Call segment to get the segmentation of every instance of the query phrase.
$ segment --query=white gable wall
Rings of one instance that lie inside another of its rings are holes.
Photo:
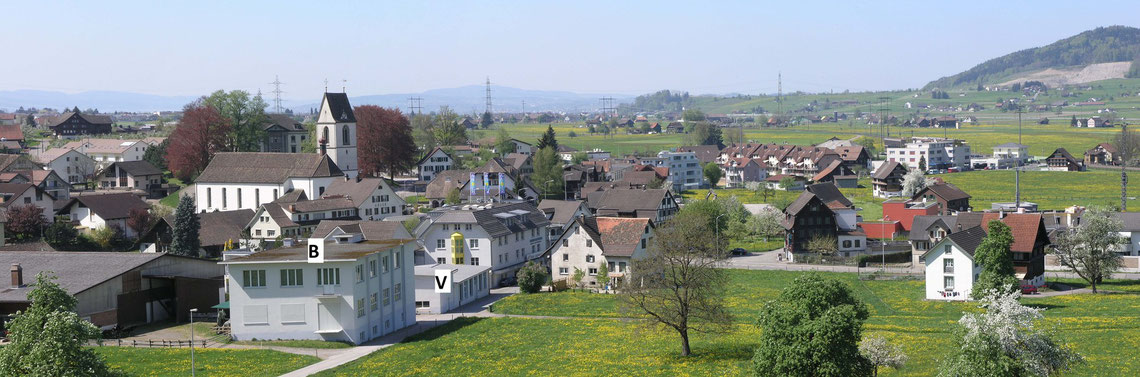
[[[981,271],[981,267],[974,264],[973,259],[952,242],[947,239],[936,244],[926,256],[925,268],[926,284],[926,298],[930,300],[968,300],[974,282]],[[953,260],[954,269],[952,273],[945,272],[945,260]],[[949,290],[945,287],[947,277],[953,277],[954,283],[953,289]],[[945,248],[948,244],[952,250],[947,254]]]

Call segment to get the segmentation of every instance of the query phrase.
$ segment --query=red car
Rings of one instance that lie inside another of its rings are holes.
[[[1030,285],[1022,285],[1021,288],[1021,293],[1024,294],[1036,294],[1038,293],[1038,289],[1036,286]]]

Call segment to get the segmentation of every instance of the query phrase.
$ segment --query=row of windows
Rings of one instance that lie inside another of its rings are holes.
[[[228,207],[228,201],[227,188],[221,188],[222,202],[220,208],[224,209]],[[207,207],[213,207],[212,188],[206,188],[206,201]],[[260,207],[261,202],[260,189],[255,188],[254,195],[255,203],[254,207]],[[237,208],[242,208],[243,200],[241,188],[237,188]],[[273,188],[273,197],[275,201],[278,197],[278,190]]]
[[[242,279],[241,283],[242,287],[251,288],[262,288],[267,286],[266,274],[266,270],[244,270],[242,273]],[[304,274],[302,269],[282,269],[280,272],[280,278],[279,283],[281,287],[299,287],[304,285]],[[316,270],[317,278],[317,286],[336,285],[340,284],[340,268],[319,268]]]

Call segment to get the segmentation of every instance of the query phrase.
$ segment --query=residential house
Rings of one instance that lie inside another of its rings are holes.
[[[35,185],[49,194],[56,200],[67,200],[70,196],[70,185],[54,171],[50,170],[14,170],[0,173],[0,183],[29,183]]]
[[[702,188],[706,185],[702,167],[694,152],[677,152],[661,151],[657,155],[661,162],[655,165],[669,168],[669,176],[668,183],[673,190],[677,192]]]
[[[149,211],[150,206],[136,195],[131,193],[114,193],[112,194],[82,195],[74,197],[55,212],[59,215],[67,217],[77,229],[84,231],[93,231],[109,226],[115,227],[123,231],[124,235],[129,238],[136,238],[139,234],[127,224],[132,210]]]
[[[819,171],[811,180],[815,183],[825,183],[830,182],[841,188],[858,188],[858,176],[842,160],[834,160],[826,167]]]
[[[71,185],[81,185],[95,178],[96,172],[96,163],[94,159],[74,149],[62,148],[54,148],[34,156],[38,162],[44,164],[44,169],[55,171]]]
[[[254,216],[244,228],[249,230],[251,239],[263,241],[272,241],[280,237],[290,239],[307,238],[321,220],[360,220],[359,211],[356,202],[341,196],[334,196],[310,200],[288,201],[280,200],[264,204],[256,210]]]
[[[550,222],[542,211],[530,204],[524,203],[499,203],[438,208],[428,213],[428,220],[422,222],[415,232],[416,237],[420,240],[429,256],[439,264],[465,264],[491,267],[491,288],[507,285],[514,277],[516,272],[528,262],[540,259],[548,244],[548,229]]]
[[[75,112],[67,112],[55,118],[46,126],[53,132],[56,137],[63,138],[73,138],[88,135],[109,134],[112,130],[112,121],[110,116],[104,115],[86,114]]]
[[[794,259],[794,253],[814,252],[808,248],[808,242],[817,237],[836,239],[838,252],[845,255],[865,251],[867,235],[859,227],[860,218],[853,203],[841,194],[837,186],[831,183],[824,183],[806,186],[804,192],[784,210],[785,216],[784,226],[785,230],[785,252],[788,257]]]
[[[1063,148],[1058,148],[1046,158],[1047,169],[1051,171],[1082,171],[1086,169],[1082,161],[1076,159]]]
[[[591,215],[591,211],[585,202],[577,200],[558,200],[544,199],[538,204],[538,209],[542,211],[550,222],[548,235],[552,240],[560,235],[578,218]]]
[[[1085,126],[1089,128],[1106,127],[1113,127],[1112,123],[1107,119],[1103,119],[1099,116],[1092,116],[1085,121]]]
[[[852,145],[848,146],[837,146],[832,148],[840,157],[844,165],[849,168],[854,170],[859,168],[864,169],[870,169],[872,160],[870,155],[866,148],[860,145]]]
[[[571,162],[573,158],[574,154],[578,153],[579,150],[575,148],[561,144],[559,144],[556,150],[556,152],[560,157],[563,161]]]
[[[431,182],[435,177],[440,172],[452,169],[455,160],[440,147],[435,147],[428,153],[416,164],[418,168],[418,179],[424,182]]]
[[[0,183],[0,207],[7,211],[14,207],[32,205],[41,209],[43,217],[49,222],[53,222],[55,211],[55,206],[54,202],[55,198],[39,187],[30,183]]]
[[[55,283],[76,300],[75,311],[79,317],[104,330],[130,328],[149,323],[187,320],[191,308],[200,308],[204,312],[219,302],[218,290],[223,286],[219,277],[223,270],[212,261],[160,253],[61,252],[25,251],[2,251],[0,255],[0,265],[9,266],[10,279],[0,279],[0,316],[7,318],[19,311],[26,311],[32,303],[29,295],[35,287],[35,276],[42,272],[56,277]]]
[[[939,206],[938,214],[943,215],[949,215],[958,212],[969,212],[971,209],[969,201],[971,196],[960,189],[956,186],[950,183],[935,183],[924,188],[918,192],[912,197],[911,201],[934,202]]]
[[[1011,168],[1024,165],[1031,157],[1028,152],[1028,146],[1022,144],[1009,142],[1001,144],[993,147],[993,153],[991,157],[978,160],[974,160],[970,163],[977,165],[984,165],[990,169],[1002,169]]]
[[[515,149],[513,153],[518,153],[526,155],[533,155],[536,150],[534,146],[530,144],[517,139],[511,139],[510,141],[515,145]]]
[[[874,197],[887,198],[901,195],[903,180],[908,171],[900,162],[894,161],[885,161],[871,174]]]
[[[684,146],[677,148],[677,152],[692,152],[695,156],[702,166],[707,164],[716,162],[721,153],[721,147],[714,145],[698,145],[694,146]]]
[[[248,246],[246,241],[248,237],[243,234],[247,226],[254,217],[254,211],[247,209],[237,210],[196,213],[200,227],[198,237],[202,256],[206,258],[219,258],[228,245],[237,248]],[[171,214],[157,219],[154,225],[139,237],[139,250],[143,252],[169,252],[169,248],[172,241],[172,231],[175,217]]]
[[[103,168],[113,162],[132,161],[137,161],[142,160],[146,150],[152,145],[141,140],[99,139],[84,139],[67,143],[61,148],[74,149],[90,157],[95,161],[99,168]]]
[[[359,218],[366,220],[382,220],[388,217],[401,215],[405,213],[406,202],[395,193],[384,178],[358,178],[354,180],[341,180],[333,181],[325,191],[324,198],[344,197],[355,204]]]
[[[344,179],[345,173],[326,155],[304,153],[218,152],[195,181],[196,208],[198,212],[223,211],[239,209],[257,209],[263,204],[279,200],[286,192],[297,191],[305,193],[306,197],[319,198],[333,182]]]
[[[952,233],[980,226],[982,223],[983,213],[976,212],[960,213],[954,215],[926,215],[914,216],[912,224],[908,234],[908,241],[912,250],[913,265],[920,265],[924,263],[923,256],[931,246]]]
[[[114,162],[107,166],[100,175],[100,188],[109,189],[120,189],[135,190],[146,192],[150,198],[162,198],[166,192],[163,188],[163,172],[146,160]]]
[[[1084,161],[1085,165],[1101,164],[1112,165],[1120,165],[1122,159],[1115,145],[1108,143],[1099,143],[1098,145],[1085,152]]]
[[[415,247],[415,239],[388,238],[357,242],[324,242],[324,263],[308,263],[308,245],[273,249],[241,256],[229,257],[219,263],[224,266],[231,311],[231,336],[237,340],[267,339],[340,341],[359,344],[390,334],[415,324],[415,285],[413,255]]]
[[[443,314],[488,296],[490,289],[491,266],[460,265],[450,264],[415,265],[415,308],[417,314]],[[450,285],[450,293],[436,292],[437,287],[441,284]],[[446,281],[437,281],[437,271],[447,271]]]
[[[24,135],[20,125],[16,124],[0,124],[0,148],[8,153],[18,153],[22,151],[24,143]]]
[[[646,218],[593,217],[579,217],[553,242],[547,252],[550,257],[552,276],[554,280],[570,280],[577,271],[583,271],[583,279],[579,282],[583,285],[608,289],[619,284],[627,278],[633,261],[645,257],[648,246],[653,237],[655,226],[653,221]],[[602,266],[606,266],[608,273],[608,280],[599,282],[598,275]]]
[[[613,188],[591,193],[588,196],[587,204],[593,214],[600,217],[613,217],[646,218],[650,219],[657,223],[662,223],[672,218],[680,210],[675,198],[670,190],[662,189]]]
[[[932,245],[923,255],[925,274],[926,300],[950,300],[963,301],[968,299],[973,288],[973,284],[982,270],[982,266],[974,260],[974,252],[987,234],[981,227],[976,227],[950,234]]]
[[[287,114],[267,114],[268,119],[263,128],[265,134],[261,147],[261,152],[289,153],[300,153],[304,142],[310,136],[310,132],[306,130],[303,124]]]

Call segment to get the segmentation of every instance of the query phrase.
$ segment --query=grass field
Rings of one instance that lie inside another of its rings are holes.
[[[197,349],[195,354],[196,372],[197,376],[276,376],[308,365],[319,361],[317,357],[292,354],[269,350]],[[106,361],[111,368],[124,373],[129,376],[186,376],[190,374],[190,350],[186,348],[141,348],[104,346],[94,348]]]
[[[324,375],[374,375],[379,373],[397,375],[619,375],[740,375],[746,373],[759,330],[754,326],[757,312],[800,272],[730,270],[731,288],[725,302],[738,323],[730,334],[700,334],[693,339],[694,357],[681,359],[675,333],[647,328],[639,321],[591,318],[560,320],[505,318],[461,320],[363,358]],[[1140,304],[1140,282],[1110,281],[1109,286],[1127,293],[1093,295],[1089,294],[1041,298],[1024,298],[1024,302],[1046,308],[1043,325],[1087,358],[1087,362],[1064,376],[1107,376],[1134,375],[1140,372]],[[859,281],[855,274],[824,273],[847,283],[870,308],[871,317],[864,326],[866,334],[880,334],[903,346],[911,361],[901,370],[886,370],[885,376],[927,376],[935,374],[941,357],[954,346],[951,331],[963,312],[980,310],[974,304],[924,301],[922,281]],[[512,296],[495,304],[495,312],[580,317],[624,317],[613,295],[562,292]]]
[[[1120,206],[1120,172],[1112,170],[1091,170],[1083,172],[1024,171],[1020,175],[1022,200],[1037,203],[1041,209],[1062,209],[1071,205],[1098,205],[1116,207]],[[954,184],[972,196],[971,203],[976,210],[988,209],[990,203],[999,201],[1010,202],[1014,201],[1014,171],[971,171],[938,175],[946,181]]]

